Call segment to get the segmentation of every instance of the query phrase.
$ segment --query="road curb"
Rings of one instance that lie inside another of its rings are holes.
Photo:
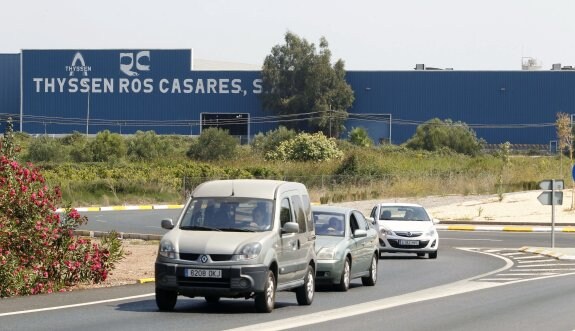
[[[177,209],[181,209],[185,205],[177,205],[129,205],[113,206],[91,207],[81,207],[73,208],[79,212],[88,212],[109,211],[120,211],[143,210],[156,210]],[[65,208],[58,208],[55,212],[65,212]]]
[[[143,278],[138,280],[138,283],[142,284],[146,283],[155,282],[155,278]]]
[[[437,230],[457,231],[487,231],[510,232],[551,232],[551,226],[518,226],[514,225],[500,226],[472,225],[464,224],[456,225],[458,224],[448,225],[443,225],[439,224],[435,226]],[[559,227],[555,227],[555,232],[575,233],[575,227],[571,226]]]
[[[573,249],[552,248],[530,247],[522,247],[519,251],[525,252],[542,255],[555,258],[561,260],[575,260],[575,255],[570,255],[573,253]]]

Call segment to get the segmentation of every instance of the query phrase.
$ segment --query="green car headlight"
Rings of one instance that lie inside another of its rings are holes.
[[[317,256],[318,259],[334,259],[335,253],[336,252],[335,247],[323,247],[325,248],[321,248],[318,253]]]

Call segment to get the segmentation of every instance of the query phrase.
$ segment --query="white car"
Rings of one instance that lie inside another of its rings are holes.
[[[373,207],[370,217],[373,221],[378,230],[380,252],[401,253],[416,253],[418,257],[423,257],[426,253],[431,260],[437,258],[439,243],[439,238],[435,226],[436,222],[421,205],[405,203],[382,203]]]

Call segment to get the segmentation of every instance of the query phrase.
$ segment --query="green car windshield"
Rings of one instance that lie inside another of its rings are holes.
[[[326,236],[330,236],[343,237],[345,234],[345,215],[340,213],[322,212],[314,211],[313,213],[316,235]]]

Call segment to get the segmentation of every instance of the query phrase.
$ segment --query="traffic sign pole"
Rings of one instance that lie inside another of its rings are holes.
[[[552,205],[552,217],[551,236],[551,248],[555,248],[555,199],[553,198],[551,199]],[[555,180],[553,179],[552,178],[551,183],[552,197],[554,197],[555,193]]]

